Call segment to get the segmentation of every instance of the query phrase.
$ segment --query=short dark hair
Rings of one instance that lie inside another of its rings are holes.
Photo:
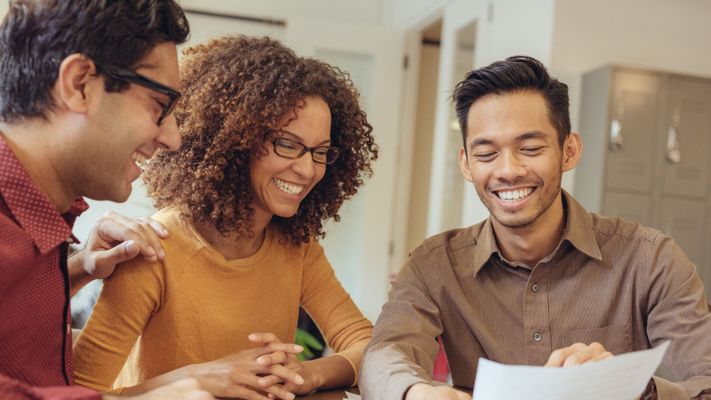
[[[463,80],[456,85],[453,96],[457,116],[464,143],[464,147],[466,150],[467,124],[467,117],[471,105],[479,99],[490,94],[495,94],[499,95],[523,91],[533,91],[542,94],[547,104],[550,119],[558,134],[559,144],[562,146],[571,129],[569,110],[568,86],[554,78],[550,76],[546,68],[540,61],[528,56],[513,56],[501,61],[495,62],[485,67],[468,72]]]
[[[184,43],[189,33],[189,24],[181,7],[173,0],[11,0],[9,10],[0,27],[0,119],[7,122],[36,117],[45,118],[55,105],[50,91],[57,78],[59,65],[64,58],[75,53],[82,53],[99,65],[113,65],[128,68],[134,67],[156,44],[164,42]],[[123,91],[128,84],[106,77],[106,91]]]

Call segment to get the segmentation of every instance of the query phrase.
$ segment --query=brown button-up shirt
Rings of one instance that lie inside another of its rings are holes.
[[[451,230],[430,238],[414,251],[400,272],[376,325],[373,339],[366,352],[360,380],[360,392],[369,400],[400,400],[408,388],[417,382],[430,382],[434,358],[439,348],[435,338],[441,334],[449,361],[454,386],[473,387],[478,359],[482,357],[506,364],[544,365],[553,350],[579,342],[599,342],[614,354],[650,348],[668,339],[672,341],[664,362],[681,381],[674,383],[655,377],[658,399],[711,399],[711,312],[696,268],[673,241],[659,231],[615,218],[607,218],[586,212],[569,194],[563,193],[563,200],[567,210],[566,227],[558,249],[534,266],[509,262],[500,254],[490,219],[469,228]]]

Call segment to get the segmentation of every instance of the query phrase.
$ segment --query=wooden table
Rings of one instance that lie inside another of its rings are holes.
[[[306,396],[300,396],[296,399],[311,400],[340,400],[346,398],[346,390],[342,389],[335,390],[323,391],[318,391]],[[347,391],[358,394],[359,393],[358,388],[354,387],[355,388],[348,388]]]

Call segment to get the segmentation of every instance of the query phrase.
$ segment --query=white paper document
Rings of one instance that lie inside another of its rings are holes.
[[[346,398],[343,398],[343,400],[360,400],[361,398],[361,396],[357,394],[351,393],[346,391]]]
[[[656,348],[619,355],[602,361],[591,362],[578,366],[562,368],[550,368],[527,366],[513,366],[500,364],[483,358],[479,360],[473,396],[473,400],[561,400],[565,399],[588,400],[633,400],[643,392],[649,380],[661,362],[670,342],[666,341]]]

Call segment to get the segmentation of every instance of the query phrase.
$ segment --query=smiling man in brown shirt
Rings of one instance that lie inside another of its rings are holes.
[[[465,146],[460,151],[460,166],[465,179],[472,183],[491,216],[475,226],[448,231],[426,240],[409,258],[393,285],[388,303],[384,307],[362,365],[360,389],[367,400],[465,399],[471,396],[446,386],[432,385],[433,361],[438,350],[437,336],[442,336],[455,386],[473,387],[479,357],[509,364],[569,366],[655,346],[668,339],[672,342],[664,361],[679,381],[673,382],[654,376],[642,399],[711,399],[711,312],[696,268],[668,235],[635,223],[589,213],[561,188],[562,173],[574,168],[582,152],[581,137],[570,129],[567,86],[549,76],[544,66],[532,58],[518,56],[471,72],[455,87],[454,97]]]

